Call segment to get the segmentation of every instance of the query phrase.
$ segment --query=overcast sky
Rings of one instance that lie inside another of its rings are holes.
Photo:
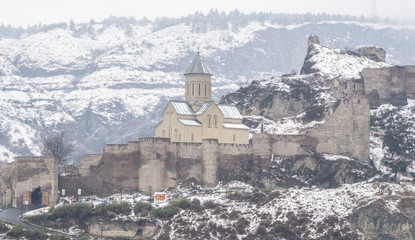
[[[28,25],[32,25],[40,23],[45,24],[63,22],[68,22],[72,19],[76,22],[86,22],[92,19],[100,21],[110,16],[132,16],[139,20],[145,16],[150,19],[163,16],[172,17],[179,17],[199,11],[204,13],[208,13],[210,9],[216,9],[227,12],[237,9],[244,13],[257,12],[296,13],[319,13],[324,12],[328,13],[371,16],[397,18],[403,22],[409,20],[415,22],[415,0],[252,0],[206,0],[202,1],[192,0],[0,0],[0,23],[7,25],[27,27]]]

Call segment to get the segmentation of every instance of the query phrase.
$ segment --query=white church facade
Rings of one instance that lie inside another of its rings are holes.
[[[242,117],[235,106],[227,105],[217,104],[211,99],[212,79],[212,73],[198,52],[196,57],[187,69],[185,73],[185,101],[169,101],[163,112],[161,121],[156,126],[155,133],[156,137],[170,138],[171,142],[189,142],[200,143],[204,139],[217,139],[219,143],[249,144],[249,128],[242,123]]]

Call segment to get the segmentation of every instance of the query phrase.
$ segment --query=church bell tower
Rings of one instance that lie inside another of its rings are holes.
[[[199,103],[203,103],[211,100],[211,79],[212,75],[209,68],[203,60],[198,52],[196,56],[191,64],[187,69],[185,73],[185,98],[190,104]]]

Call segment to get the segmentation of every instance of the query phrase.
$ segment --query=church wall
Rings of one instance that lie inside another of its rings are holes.
[[[221,139],[220,139],[222,143],[227,143],[244,144],[248,144],[249,142],[249,133],[247,130],[230,128],[223,128]]]

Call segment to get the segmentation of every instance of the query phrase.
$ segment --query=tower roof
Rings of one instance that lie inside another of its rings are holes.
[[[198,52],[196,56],[191,64],[187,69],[184,75],[189,74],[203,74],[212,75],[209,68],[203,60]]]

